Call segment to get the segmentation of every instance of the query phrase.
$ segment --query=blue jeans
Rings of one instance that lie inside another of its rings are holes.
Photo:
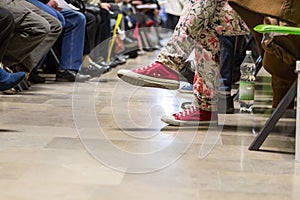
[[[37,0],[27,0],[49,14],[57,18],[61,23],[63,27],[62,43],[60,61],[60,70],[73,70],[77,71],[80,70],[82,64],[82,60],[84,45],[85,30],[86,22],[85,16],[81,13],[77,11],[64,9],[60,12],[45,4]]]
[[[220,72],[221,78],[220,82],[219,91],[231,91],[232,77],[232,70],[235,65],[234,51],[235,37],[236,36],[220,36],[219,38],[221,51],[221,55]]]

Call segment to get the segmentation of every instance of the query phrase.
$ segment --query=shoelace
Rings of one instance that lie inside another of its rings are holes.
[[[190,115],[198,110],[199,109],[194,106],[191,107],[186,109],[181,112],[174,114],[176,116],[181,117],[184,116],[182,117]]]
[[[154,64],[153,62],[152,64],[151,64],[147,66],[141,67],[143,68],[139,68],[137,69],[143,71],[149,69],[147,68],[152,68]]]

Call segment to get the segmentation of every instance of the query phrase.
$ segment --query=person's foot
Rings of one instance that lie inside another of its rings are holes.
[[[178,91],[181,93],[193,93],[193,85],[187,82],[182,82],[182,83]]]
[[[218,94],[218,100],[217,105],[218,113],[223,114],[233,114],[235,110],[234,107],[233,97],[229,94]]]
[[[234,107],[233,96],[232,96],[229,94],[218,94],[218,96],[217,109],[219,114],[234,114],[235,110]],[[184,102],[181,104],[181,108],[183,109],[187,109],[190,108],[194,106],[193,102]]]
[[[81,74],[84,75],[90,75],[92,77],[98,77],[107,72],[111,69],[110,68],[109,66],[103,66],[98,64],[94,62],[90,62],[89,66],[86,67],[82,67],[80,71]]]
[[[16,86],[22,81],[23,81],[26,75],[26,73],[25,72],[21,72],[9,73],[4,70],[5,69],[0,68],[0,91],[4,91],[15,87]]]
[[[194,106],[192,107],[191,107],[182,111],[183,112],[176,113],[172,115],[166,115],[161,118],[162,121],[168,124],[178,126],[194,126],[208,124],[213,123],[217,123],[217,113],[213,112],[207,111],[202,110]]]
[[[63,82],[83,82],[88,80],[92,77],[89,75],[84,75],[74,72],[76,71],[68,70],[58,70],[56,73],[56,81]]]
[[[179,88],[179,77],[177,72],[172,69],[165,66],[158,62],[154,62],[153,64],[140,68],[132,70],[130,70],[120,69],[117,73],[118,77],[124,81],[134,85],[146,87],[149,87],[162,88],[174,90]]]
[[[45,83],[46,81],[47,80],[43,77],[41,77],[37,71],[33,71],[31,72],[30,73],[28,79],[30,82],[35,83]]]

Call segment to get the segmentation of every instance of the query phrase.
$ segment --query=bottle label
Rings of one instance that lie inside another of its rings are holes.
[[[240,81],[239,94],[239,99],[242,100],[254,100],[255,83],[254,82]]]

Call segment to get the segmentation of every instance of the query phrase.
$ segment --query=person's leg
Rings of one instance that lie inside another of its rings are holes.
[[[83,75],[78,73],[82,66],[82,62],[84,46],[85,36],[86,20],[84,15],[78,11],[63,9],[61,12],[65,19],[65,23],[64,30],[62,37],[61,53],[59,70],[56,73],[56,81],[62,81],[73,82],[75,81],[82,82],[86,81],[90,79],[90,75]]]
[[[193,50],[195,44],[194,38],[191,37],[190,32],[190,27],[189,23],[193,23],[201,25],[201,24],[206,22],[200,18],[194,17],[195,9],[199,9],[198,6],[199,2],[195,2],[189,1],[184,12],[179,21],[173,33],[171,38],[168,42],[162,49],[159,53],[155,61],[151,64],[145,67],[134,70],[119,70],[117,74],[123,80],[131,84],[143,86],[148,87],[152,87],[172,89],[178,89],[180,84],[179,83],[179,79],[178,72],[185,66],[185,62]]]
[[[225,92],[223,93],[227,93],[231,91],[232,77],[232,68],[233,68],[235,64],[234,51],[235,47],[234,46],[236,38],[235,36],[221,36],[219,37],[221,52],[221,59],[220,70],[221,78],[219,90]]]
[[[57,19],[58,19],[62,26],[62,28],[65,24],[65,21],[63,16],[58,11],[51,7],[45,4],[38,0],[26,0],[29,2],[33,4],[45,12],[51,15]],[[45,59],[48,53],[47,52],[35,67],[36,68],[32,69],[30,74],[28,78],[31,83],[43,83],[46,81],[44,77],[39,76],[38,70]]]
[[[50,29],[50,25],[47,20],[36,13],[25,7],[23,4],[26,1],[20,0],[15,0],[14,3],[9,4],[4,7],[7,9],[13,14],[15,22],[15,32],[12,37],[3,58],[3,63],[8,66],[12,66],[13,65],[22,63],[30,54],[36,47],[40,45],[42,41],[46,38]]]
[[[202,20],[209,19],[207,26],[212,28],[205,28],[203,27],[198,35],[195,34],[197,42],[195,53],[196,63],[196,70],[197,76],[195,77],[194,88],[194,93],[196,98],[196,102],[199,108],[208,111],[216,111],[217,95],[219,86],[219,82],[220,74],[219,70],[221,54],[219,43],[217,35],[239,35],[244,34],[248,32],[247,26],[240,25],[243,23],[239,17],[228,4],[227,1],[216,0],[215,3],[210,2],[210,3],[201,2],[203,9],[202,13],[198,13],[202,18]],[[214,7],[213,15],[208,15],[202,14],[205,13],[209,13],[210,7]],[[196,27],[194,30],[200,31]]]
[[[166,28],[172,30],[172,32],[175,28],[178,22],[180,17],[178,16],[177,16],[167,13]]]
[[[13,32],[14,26],[14,20],[12,15],[11,12],[6,9],[2,8],[0,8],[0,64],[2,61],[3,57],[8,45],[10,40],[11,34]]]
[[[236,36],[221,36],[219,37],[221,52],[221,56],[220,73],[221,79],[219,83],[218,100],[218,113],[228,113],[226,114],[234,113],[233,100],[233,99],[231,95],[231,90],[233,69],[235,66],[235,48]]]
[[[59,20],[63,28],[65,25],[65,20],[62,14],[58,11],[51,7],[46,4],[45,4],[38,0],[26,0],[29,2],[33,4],[45,12],[51,15]]]
[[[84,50],[83,54],[85,55],[90,53],[91,51],[95,46],[95,40],[97,32],[97,26],[98,26],[96,17],[93,13],[87,12],[84,13],[86,20],[86,31],[85,35]]]
[[[6,50],[7,47],[10,40],[10,38],[14,28],[14,20],[13,16],[9,10],[2,8],[0,8],[0,59],[0,91],[3,91],[14,87],[18,84],[25,78],[25,74],[24,72],[10,73],[6,72],[2,67],[2,59]]]
[[[4,91],[15,87],[16,86],[22,81],[23,81],[26,75],[25,72],[21,72],[9,73],[0,67],[0,91]],[[0,64],[1,66],[1,62]]]
[[[211,1],[203,1],[198,0],[194,1],[190,1],[185,8],[184,13],[181,17],[170,40],[162,49],[158,55],[155,62],[146,68],[129,71],[123,70],[118,70],[118,76],[124,80],[132,84],[154,87],[173,89],[178,89],[179,85],[178,71],[179,71],[185,66],[185,62],[194,48],[195,40],[201,41],[203,37],[207,37],[204,33],[212,30],[214,31],[213,35],[220,34],[230,35],[237,34],[244,34],[248,31],[245,27],[241,26],[241,21],[225,1],[221,0]],[[222,21],[227,20],[227,23],[230,28],[225,28],[217,21],[213,23],[209,22],[216,12],[225,14],[228,10],[229,12],[225,17]],[[218,41],[215,41],[215,37],[211,37],[213,39],[204,41],[206,46],[208,45],[216,49]],[[225,12],[221,12],[221,8],[226,7]],[[220,58],[212,58],[218,60]],[[213,50],[209,49],[207,50],[211,51]]]
[[[238,1],[230,1],[231,5],[241,16],[248,26],[252,33],[259,48],[260,54],[263,59],[263,65],[266,70],[272,75],[272,84],[273,96],[272,107],[276,108],[293,83],[297,79],[297,75],[298,74],[294,73],[296,60],[291,60],[289,61],[283,58],[288,56],[284,55],[286,51],[292,55],[296,59],[300,57],[300,52],[299,48],[300,42],[298,36],[275,36],[273,40],[274,44],[270,43],[269,46],[271,47],[275,44],[281,46],[284,50],[281,52],[276,50],[276,47],[272,50],[265,51],[262,45],[263,34],[253,31],[253,27],[260,24],[263,24],[266,15],[262,11],[268,12],[268,9],[264,9],[267,8],[263,6],[259,8],[264,10],[256,10],[253,4],[245,2],[240,4]],[[280,5],[278,4],[273,4],[271,10],[280,10]],[[288,106],[293,109],[294,105],[292,104]]]
[[[60,60],[60,69],[63,70],[70,70],[79,71],[81,67],[82,63],[82,59],[84,46],[85,28],[86,22],[85,17],[83,14],[73,10],[69,10],[63,9],[61,12],[65,19],[66,24],[65,24],[63,36],[62,47],[61,52],[62,52]]]
[[[108,11],[104,9],[101,9],[101,24],[102,30],[101,28],[101,32],[100,36],[101,34],[100,42],[102,42],[108,39],[112,36],[110,26],[111,28],[111,19],[110,15]]]
[[[86,18],[86,30],[84,47],[82,66],[80,73],[82,74],[89,75],[92,77],[98,77],[104,73],[108,71],[108,67],[102,66],[93,61],[93,60],[90,55],[93,50],[97,45],[100,39],[101,20],[100,15],[100,8],[96,8],[99,12],[94,11],[94,12],[87,10],[84,14]]]
[[[190,18],[186,19],[185,32],[190,35],[190,37],[194,38],[197,43],[195,47],[196,74],[195,75],[194,85],[195,107],[190,108],[182,112],[167,116],[162,117],[162,121],[173,125],[196,124],[207,123],[216,120],[217,102],[217,96],[219,85],[220,74],[219,76],[220,54],[221,56],[219,44],[218,35],[245,34],[247,29],[239,25],[239,20],[235,14],[225,1],[218,0],[216,1],[200,1],[193,10],[194,11]],[[187,22],[193,22],[197,19],[203,22],[199,24],[191,23]]]
[[[30,54],[22,63],[27,69],[29,72],[38,65],[38,64],[41,60],[48,52],[58,38],[61,32],[62,28],[60,22],[54,17],[45,12],[38,7],[31,3],[26,1],[25,1],[23,2],[22,2],[24,6],[30,9],[37,14],[45,19],[46,19],[50,26],[50,30],[48,33],[47,37],[42,41],[38,47],[33,50]]]
[[[106,60],[108,52],[108,48],[110,39],[112,35],[111,24],[111,20],[109,12],[106,10],[101,8],[100,11],[99,15],[97,15],[97,20],[98,28],[95,40],[95,45],[96,46],[92,47],[92,50],[90,54],[91,59],[95,61],[101,61]]]

